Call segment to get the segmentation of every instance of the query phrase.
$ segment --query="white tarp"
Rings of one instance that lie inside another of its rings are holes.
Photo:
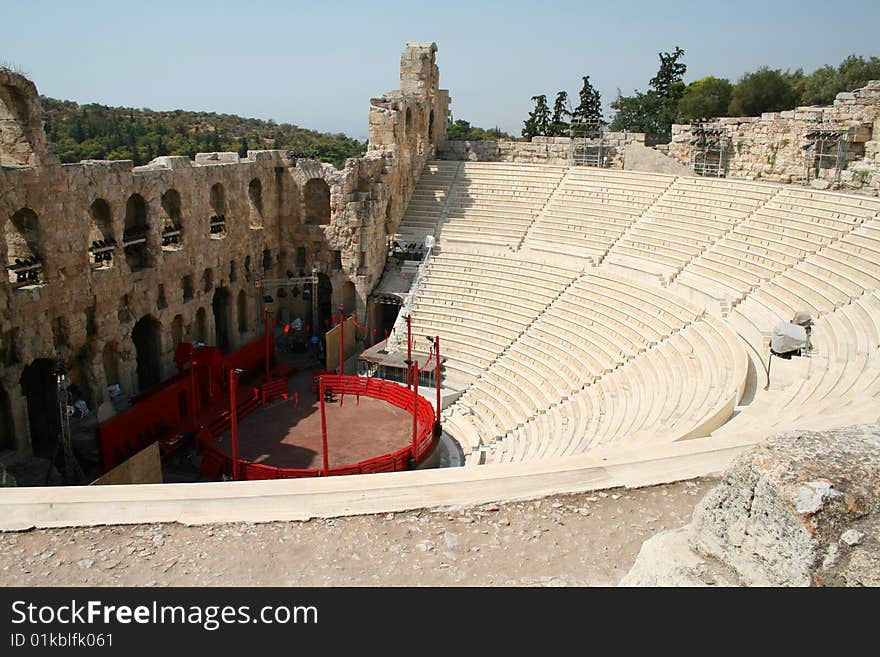
[[[790,322],[780,322],[774,327],[771,343],[771,350],[776,353],[781,354],[799,350],[807,345],[807,334],[804,327]]]

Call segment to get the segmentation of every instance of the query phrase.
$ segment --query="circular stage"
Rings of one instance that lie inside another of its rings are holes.
[[[300,371],[287,380],[287,399],[280,398],[255,408],[238,421],[239,479],[287,478],[397,471],[410,469],[415,458],[416,467],[423,466],[435,450],[433,406],[423,397],[415,397],[412,390],[393,382],[354,376],[323,375],[324,386],[333,394],[325,397],[324,408],[327,438],[327,470],[324,469],[324,454],[320,399],[314,389],[312,371]],[[206,458],[223,460],[222,473],[232,474],[232,431],[227,430],[206,445]],[[416,401],[417,424],[414,442],[412,412],[414,397]]]

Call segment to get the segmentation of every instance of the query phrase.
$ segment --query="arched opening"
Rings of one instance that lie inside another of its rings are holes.
[[[215,344],[223,353],[227,353],[230,348],[230,319],[229,315],[230,311],[230,305],[229,292],[227,288],[217,288],[213,296],[212,303],[212,308],[214,317],[215,333]]]
[[[241,336],[248,331],[248,318],[247,297],[243,289],[238,293],[237,302],[237,311],[238,331]]]
[[[429,114],[429,118],[428,135],[429,141],[432,145],[434,142],[434,110],[432,109]]]
[[[213,238],[223,238],[226,234],[226,220],[225,216],[227,209],[225,190],[224,186],[220,183],[216,183],[211,187],[210,194],[210,203],[213,213],[210,219],[210,236]]]
[[[200,307],[196,314],[195,337],[196,341],[202,344],[207,344],[207,323],[206,312],[204,308]]]
[[[329,328],[331,321],[333,312],[332,303],[332,284],[330,279],[326,274],[317,273],[318,280],[317,291],[318,296],[317,303],[317,308],[318,316],[315,325],[318,331],[322,332]]]
[[[42,256],[40,246],[40,238],[37,214],[29,208],[22,208],[13,214],[4,228],[8,265],[15,267],[9,271],[10,282],[17,285],[34,285],[42,282]]]
[[[262,266],[263,272],[269,272],[272,266],[272,257],[270,249],[264,249],[262,253]]]
[[[165,217],[162,233],[162,245],[164,250],[176,250],[182,247],[182,238],[181,197],[175,189],[170,189],[161,196],[161,204]]]
[[[90,228],[89,233],[89,249],[91,265],[95,268],[108,268],[112,266],[116,241],[113,237],[112,217],[109,204],[103,199],[99,198],[92,202],[89,209]]]
[[[124,249],[126,260],[132,272],[153,266],[147,244],[147,233],[148,229],[146,204],[142,196],[133,193],[126,202],[124,225]]]
[[[0,451],[5,450],[13,450],[16,448],[14,431],[12,421],[11,409],[7,392],[1,385],[0,387]]]
[[[116,385],[120,385],[119,364],[119,359],[117,345],[113,342],[107,342],[102,351],[102,364],[105,380],[107,386]]]
[[[343,310],[346,315],[348,315],[355,312],[356,308],[357,296],[355,285],[350,281],[348,281],[343,284],[342,291],[342,300]]]
[[[214,283],[214,274],[212,268],[208,268],[204,270],[202,279],[203,287],[203,292],[209,292],[213,289]]]
[[[249,223],[251,227],[257,228],[263,226],[263,210],[262,185],[260,179],[256,178],[250,181],[248,188],[249,208]]]
[[[371,298],[369,314],[369,323],[374,329],[374,333],[370,340],[374,344],[385,339],[386,335],[389,335],[396,322],[400,310],[402,306],[401,301],[398,297],[391,295],[378,295]]]
[[[58,405],[57,386],[54,373],[54,364],[52,360],[43,358],[35,360],[24,369],[20,381],[22,392],[26,399],[31,446],[35,455],[44,458],[50,458],[54,453],[59,431],[60,414]]]
[[[143,391],[160,382],[161,378],[161,345],[160,341],[161,333],[161,326],[159,321],[148,315],[141,318],[133,327],[132,338],[136,352],[136,366],[138,385],[138,390]]]
[[[410,108],[407,108],[405,114],[405,137],[409,139],[412,135],[412,122],[413,124],[412,116],[412,112]]]
[[[172,342],[176,350],[177,345],[183,342],[184,334],[184,327],[182,315],[176,315],[173,320],[171,326]]]
[[[305,224],[325,225],[330,223],[331,212],[330,211],[330,188],[323,179],[315,178],[310,180],[306,183],[304,191],[305,205]]]

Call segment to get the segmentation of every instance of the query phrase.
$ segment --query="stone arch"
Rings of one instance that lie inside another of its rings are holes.
[[[215,291],[212,300],[212,309],[214,318],[215,336],[215,345],[219,348],[221,352],[226,353],[230,350],[230,294],[228,288],[218,287]]]
[[[41,119],[37,92],[34,84],[22,76],[0,67],[0,166],[38,166],[46,155],[45,135]]]
[[[0,384],[0,451],[16,449],[16,443],[10,404],[8,395],[4,387]]]
[[[205,308],[201,307],[197,310],[195,322],[195,340],[200,343],[207,344],[207,318]]]
[[[147,206],[143,197],[136,193],[130,196],[126,202],[124,222],[124,248],[126,260],[132,272],[153,266],[151,255],[147,243],[147,232],[149,228],[147,217]]]
[[[263,209],[262,184],[259,178],[253,178],[248,185],[249,213],[249,226],[257,228],[263,226]]]
[[[330,190],[326,181],[320,178],[313,178],[307,182],[304,189],[305,209],[305,223],[309,224],[326,225],[330,223],[331,216],[330,201]]]
[[[107,342],[102,351],[102,365],[105,381],[107,386],[120,384],[119,363],[119,356],[117,346],[115,342]]]
[[[354,283],[350,281],[346,281],[342,287],[342,293],[341,297],[342,301],[343,312],[347,315],[355,313],[357,304],[357,292]]]
[[[240,335],[242,335],[248,332],[248,309],[247,296],[244,290],[240,290],[237,296],[237,315],[238,331]]]
[[[139,391],[143,391],[155,385],[161,381],[161,323],[151,315],[144,315],[134,326],[132,332],[132,339],[136,352],[136,366],[138,387]]]
[[[51,359],[42,358],[32,361],[22,372],[20,382],[22,393],[26,399],[31,447],[35,455],[49,458],[54,452],[58,436],[60,418],[56,382],[54,372],[54,363]]]
[[[7,259],[8,264],[21,264],[30,261],[38,262],[42,260],[40,240],[39,220],[37,215],[31,208],[23,208],[14,213],[4,228]],[[14,272],[9,272],[11,282],[22,282]]]

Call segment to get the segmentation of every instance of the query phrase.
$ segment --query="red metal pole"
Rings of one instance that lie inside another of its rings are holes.
[[[435,420],[435,435],[439,436],[441,432],[441,421],[440,417],[441,409],[441,392],[440,369],[441,362],[440,355],[440,341],[439,336],[435,336],[435,379],[436,397]]]
[[[407,361],[412,362],[412,348],[411,325],[411,320],[408,314],[406,318],[407,326]],[[411,383],[408,377],[407,383],[408,387]]]
[[[264,331],[265,353],[265,377],[268,382],[269,379],[270,364],[269,341],[269,331],[268,308],[264,308]]]
[[[412,440],[412,456],[415,460],[417,456],[417,419],[418,385],[418,360],[413,364],[411,373],[414,384],[413,385],[413,417]]]
[[[232,474],[233,480],[239,480],[238,438],[237,415],[236,387],[237,388],[236,374],[234,369],[230,369],[229,374],[229,395],[230,411],[232,458]]]
[[[321,418],[322,440],[323,468],[323,475],[327,477],[329,470],[328,445],[325,406],[325,383],[322,376],[319,380],[320,412]]]

